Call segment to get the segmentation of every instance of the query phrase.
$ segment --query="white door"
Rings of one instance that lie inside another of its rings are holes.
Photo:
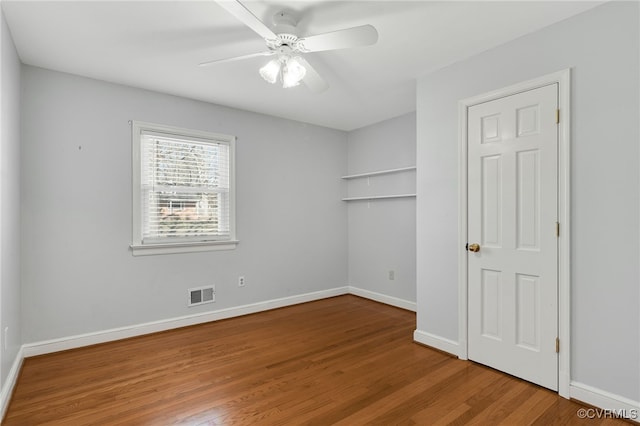
[[[556,350],[558,326],[558,245],[557,236],[558,128],[556,114],[558,106],[558,84],[553,84],[470,107],[468,111],[468,257],[468,358],[475,361],[554,390],[558,390],[558,356]]]

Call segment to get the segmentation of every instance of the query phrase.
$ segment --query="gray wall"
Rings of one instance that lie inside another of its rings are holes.
[[[346,133],[338,131],[75,76],[24,66],[22,108],[22,223],[23,343],[29,343],[164,319],[343,286],[347,285],[347,206],[340,200],[345,189],[340,177],[346,173]],[[221,133],[237,135],[237,232],[240,242],[236,250],[185,254],[133,257],[128,248],[131,241],[131,139],[129,121],[133,119]],[[188,287],[216,284],[216,303],[192,308],[185,306]],[[245,275],[246,287],[237,287],[238,275]]]
[[[358,288],[415,303],[416,264],[415,243],[415,198],[402,198],[398,199],[348,202],[348,232],[349,284]],[[414,112],[350,132],[348,136],[348,174],[352,174],[411,166],[415,166],[416,116]],[[348,194],[352,196],[415,193],[415,171],[371,177],[367,186],[367,178],[348,180]],[[395,280],[389,280],[388,270],[395,271]]]
[[[572,211],[571,270],[571,379],[636,401],[640,400],[640,297],[639,244],[640,224],[639,127],[639,7],[637,2],[612,2],[419,79],[417,99],[418,144],[417,148],[418,174],[417,232],[418,276],[417,290],[418,312],[417,329],[457,342],[457,252],[457,175],[458,171],[457,156],[457,102],[462,99],[571,67],[572,75],[571,207]]]
[[[0,286],[0,345],[2,352],[0,370],[0,382],[4,382],[21,345],[20,297],[21,292],[20,281],[20,152],[20,63],[7,25],[0,9],[0,50],[1,54],[0,63],[1,88],[0,135]],[[4,350],[4,331],[8,327],[7,346]]]

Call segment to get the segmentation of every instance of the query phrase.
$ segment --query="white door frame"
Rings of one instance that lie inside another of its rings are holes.
[[[468,110],[471,106],[555,83],[558,83],[558,102],[560,113],[560,120],[558,130],[558,220],[560,224],[560,234],[558,240],[558,336],[560,340],[558,371],[558,394],[569,399],[570,370],[570,200],[570,68],[561,71],[459,101],[459,155],[458,194],[459,198],[458,253],[458,311],[459,359],[468,359],[468,331],[467,327],[468,311],[468,287],[467,252],[465,248],[467,242],[467,173],[468,143],[467,132]]]

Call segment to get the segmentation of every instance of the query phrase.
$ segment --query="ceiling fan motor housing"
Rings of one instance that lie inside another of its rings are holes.
[[[273,16],[273,23],[275,27],[277,34],[281,33],[285,33],[296,34],[296,27],[298,22],[298,18],[292,13],[287,11],[280,11]]]
[[[299,19],[291,13],[286,11],[277,12],[273,17],[274,28],[277,37],[273,40],[266,40],[268,47],[273,50],[280,50],[279,54],[286,53],[279,48],[282,46],[286,46],[290,47],[290,51],[285,52],[287,53],[296,52],[307,52],[302,43],[303,39],[298,38],[296,27]]]
[[[278,33],[276,39],[270,40],[266,40],[266,44],[271,50],[275,50],[279,53],[285,53],[297,52],[301,52],[303,53],[309,51],[303,46],[304,39],[299,39],[296,35],[289,33]],[[282,50],[283,46],[289,49]]]

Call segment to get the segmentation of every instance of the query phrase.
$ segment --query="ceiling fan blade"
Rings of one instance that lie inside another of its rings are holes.
[[[303,79],[304,84],[312,91],[316,93],[320,93],[328,89],[329,85],[308,62],[304,58],[300,57],[296,57],[296,60],[307,70]]]
[[[250,54],[239,56],[214,60],[200,63],[199,66],[207,66],[215,64],[229,62],[257,57],[268,56],[274,55],[277,52],[273,51],[265,51],[261,52]]]
[[[302,51],[307,52],[315,52],[348,48],[354,47],[371,45],[376,43],[378,39],[378,32],[371,24],[340,30],[303,38],[297,42],[302,46]]]
[[[274,32],[270,29],[240,2],[236,0],[216,0],[217,3],[240,21],[250,28],[262,37],[266,39],[273,39],[277,38]]]

